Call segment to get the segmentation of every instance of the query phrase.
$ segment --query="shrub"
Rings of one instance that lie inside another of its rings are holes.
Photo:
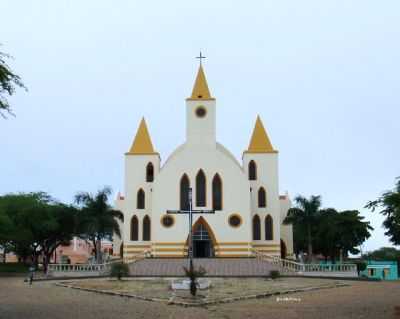
[[[367,266],[366,262],[362,261],[358,261],[356,262],[358,277],[360,274],[360,272],[364,271],[367,267]]]
[[[206,274],[206,270],[202,267],[201,266],[197,269],[194,268],[192,264],[191,263],[189,268],[183,267],[184,270],[187,277],[189,277],[190,281],[190,291],[192,296],[195,296],[197,291],[197,278],[204,276]]]
[[[122,280],[120,279],[124,276],[128,276],[129,274],[129,268],[127,264],[123,263],[113,263],[111,267],[111,276],[113,277],[117,277],[118,280]]]
[[[280,272],[277,270],[272,270],[271,272],[270,270],[270,275],[271,279],[276,279],[280,277]]]

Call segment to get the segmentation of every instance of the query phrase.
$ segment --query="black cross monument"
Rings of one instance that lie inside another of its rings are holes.
[[[186,215],[186,213],[189,217],[189,244],[188,251],[189,263],[189,267],[192,272],[193,268],[193,233],[192,228],[193,218],[193,214],[213,214],[216,212],[213,210],[193,210],[192,207],[192,188],[189,188],[188,194],[189,210],[167,210],[167,214],[182,214]]]

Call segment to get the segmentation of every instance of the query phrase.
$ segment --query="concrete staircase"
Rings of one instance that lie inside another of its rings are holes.
[[[207,272],[206,276],[216,276],[220,277],[229,276],[268,276],[271,270],[278,270],[280,268],[266,261],[254,258],[199,258],[194,260],[194,264],[196,268],[202,266]],[[131,276],[142,276],[146,277],[159,276],[169,276],[173,277],[178,276],[184,276],[183,266],[188,266],[188,258],[147,258],[129,264]]]

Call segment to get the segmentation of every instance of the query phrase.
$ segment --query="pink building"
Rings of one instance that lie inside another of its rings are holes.
[[[55,251],[51,260],[52,263],[62,263],[81,264],[87,264],[89,260],[92,256],[94,259],[94,248],[91,243],[76,237],[69,243],[71,244],[66,246],[60,245]],[[101,250],[105,259],[112,255],[113,251],[113,246],[111,242],[107,241],[103,241],[101,245]]]

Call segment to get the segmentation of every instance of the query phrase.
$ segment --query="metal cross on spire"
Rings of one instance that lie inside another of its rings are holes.
[[[202,65],[202,59],[205,59],[206,57],[202,55],[202,54],[201,50],[199,56],[198,56],[195,58],[199,59],[200,65]]]

